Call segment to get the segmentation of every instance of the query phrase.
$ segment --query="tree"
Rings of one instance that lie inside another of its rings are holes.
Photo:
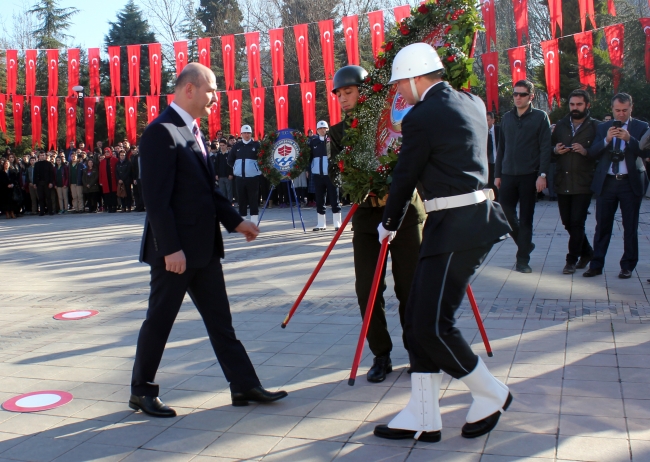
[[[65,46],[64,42],[71,37],[64,32],[71,26],[71,18],[80,11],[74,7],[63,8],[59,8],[57,0],[39,0],[32,8],[29,12],[34,14],[40,22],[39,26],[33,33],[38,39],[37,44],[37,48],[42,49],[48,49],[61,48]]]
[[[204,26],[207,35],[213,37],[239,33],[243,32],[242,24],[243,16],[238,4],[236,0],[200,0],[200,5],[198,8],[196,15],[198,19]]]

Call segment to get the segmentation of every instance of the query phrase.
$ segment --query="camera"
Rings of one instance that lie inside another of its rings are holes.
[[[614,162],[620,162],[624,160],[625,158],[625,153],[619,149],[613,149],[611,150],[610,151],[611,161]]]

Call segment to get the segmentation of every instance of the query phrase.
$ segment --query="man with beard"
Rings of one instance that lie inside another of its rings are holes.
[[[578,269],[584,269],[593,256],[593,250],[585,233],[585,223],[592,196],[591,188],[596,160],[588,156],[588,150],[595,139],[599,121],[590,116],[590,94],[584,90],[574,90],[569,96],[570,113],[557,123],[551,137],[553,156],[556,160],[555,183],[560,214],[563,224],[569,235],[568,253],[566,257],[566,264],[563,270],[563,274],[573,274]]]

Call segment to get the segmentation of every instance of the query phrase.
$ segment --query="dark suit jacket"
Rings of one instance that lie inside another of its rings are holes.
[[[639,141],[649,127],[647,123],[632,118],[629,122],[627,130],[630,134],[630,139],[625,148],[625,161],[629,176],[630,185],[635,195],[642,198],[647,188],[648,180],[643,158],[648,156],[648,151],[642,151],[639,147]],[[611,164],[609,151],[613,148],[613,142],[605,143],[607,132],[612,125],[614,121],[610,121],[599,124],[596,137],[592,145],[588,150],[588,155],[598,160],[591,188],[596,195],[600,195]]]
[[[496,157],[498,148],[498,144],[500,137],[501,130],[500,126],[495,124],[493,127],[494,127],[494,137],[493,141],[494,147],[494,164],[496,161]],[[488,160],[490,159],[490,154],[491,153],[487,152]],[[486,147],[487,145],[487,140],[486,142]]]
[[[188,268],[206,267],[214,255],[224,256],[223,244],[219,225],[220,221],[230,233],[241,223],[242,219],[227,199],[216,190],[212,162],[206,162],[193,134],[176,111],[171,106],[149,125],[143,133],[140,144],[141,185],[143,198],[147,212],[140,256],[140,261],[153,265],[163,265],[165,256],[181,250],[185,253]]]
[[[487,124],[485,116],[485,106],[481,99],[468,93],[455,91],[447,82],[442,82],[430,89],[422,102],[415,105],[403,120],[402,127],[403,142],[396,167],[393,171],[390,192],[383,219],[384,228],[395,231],[402,221],[416,185],[419,181],[424,199],[465,194],[485,188],[488,176],[487,153]],[[479,204],[429,213],[425,224],[420,256],[425,257],[449,252],[466,250],[492,244],[511,230],[499,204],[491,201],[486,201]]]

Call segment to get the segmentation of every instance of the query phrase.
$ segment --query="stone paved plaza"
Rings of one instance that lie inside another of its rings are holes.
[[[440,397],[443,416],[442,442],[436,444],[381,440],[371,435],[375,423],[386,422],[409,400],[408,358],[403,348],[391,278],[387,292],[389,318],[395,345],[392,356],[395,369],[384,383],[370,385],[364,377],[371,360],[367,347],[355,387],[346,384],[361,324],[354,291],[350,230],[345,233],[286,330],[279,326],[334,233],[311,233],[316,210],[306,210],[308,233],[292,229],[289,209],[268,210],[258,240],[248,244],[237,234],[225,235],[226,255],[224,265],[236,330],[247,349],[265,387],[289,390],[289,397],[274,404],[232,408],[227,384],[213,354],[199,315],[188,297],[176,322],[158,374],[162,399],[180,414],[174,419],[152,419],[128,409],[129,384],[137,334],[147,307],[149,268],[137,262],[144,214],[130,214],[36,217],[0,221],[0,402],[36,390],[59,390],[73,393],[74,401],[53,410],[22,414],[0,410],[0,460],[49,461],[183,461],[208,462],[242,460],[287,461],[537,461],[650,461],[650,307],[646,293],[650,276],[650,201],[643,201],[640,232],[641,262],[631,280],[618,280],[618,261],[622,253],[622,228],[618,221],[603,277],[589,279],[561,274],[568,238],[559,220],[557,203],[544,201],[537,203],[532,275],[513,272],[515,247],[510,239],[496,246],[472,282],[495,354],[488,359],[467,302],[459,312],[459,324],[493,373],[510,386],[516,399],[493,433],[471,441],[459,436],[471,397],[461,381],[445,379]],[[56,321],[52,315],[75,309],[96,309],[100,315],[78,321]],[[588,220],[588,235],[593,239],[594,213]]]

